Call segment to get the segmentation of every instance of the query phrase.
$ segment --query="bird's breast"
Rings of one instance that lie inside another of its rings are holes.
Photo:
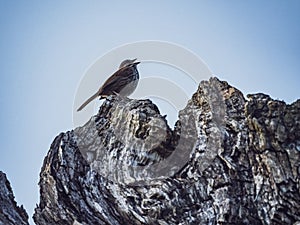
[[[125,83],[124,81],[124,85],[120,91],[119,94],[123,96],[128,96],[133,93],[136,88],[138,84],[139,79],[139,75],[138,71],[136,67],[132,67],[131,70],[131,72],[127,74],[126,81]]]

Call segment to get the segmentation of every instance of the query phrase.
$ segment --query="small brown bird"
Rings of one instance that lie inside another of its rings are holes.
[[[141,62],[136,62],[137,58],[132,60],[128,59],[123,61],[120,65],[118,70],[105,81],[105,82],[96,93],[84,102],[77,110],[78,111],[82,110],[83,108],[93,100],[99,96],[100,96],[100,99],[106,98],[110,95],[120,95],[125,97],[130,95],[136,89],[139,79],[139,74],[136,66]]]

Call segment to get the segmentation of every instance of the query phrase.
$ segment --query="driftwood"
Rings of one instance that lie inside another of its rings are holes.
[[[0,225],[13,225],[17,224],[20,225],[29,225],[28,220],[28,216],[25,210],[22,205],[19,207],[15,201],[12,189],[10,184],[6,176],[3,172],[0,171]]]
[[[123,225],[158,224],[162,225],[207,224],[300,224],[300,99],[289,106],[282,101],[274,100],[264,94],[248,95],[246,100],[239,90],[216,78],[201,82],[197,91],[187,105],[179,114],[179,118],[174,129],[170,129],[164,116],[160,115],[158,108],[150,100],[136,100],[114,96],[110,96],[100,108],[98,114],[94,116],[83,126],[57,136],[53,142],[44,162],[40,175],[40,202],[33,217],[36,224],[42,225],[57,224],[100,224]]]

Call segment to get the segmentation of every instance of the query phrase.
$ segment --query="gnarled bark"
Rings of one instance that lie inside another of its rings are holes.
[[[5,174],[1,171],[0,172],[0,225],[28,225],[28,216],[26,212],[23,207],[24,206],[17,206],[16,201],[15,203],[13,192],[10,184]]]
[[[158,108],[150,100],[135,100],[110,96],[102,105],[98,114],[83,126],[57,136],[53,142],[44,162],[40,176],[40,203],[35,210],[34,219],[36,223],[41,225],[58,224],[132,224],[175,224],[300,224],[299,185],[300,161],[300,101],[288,105],[281,101],[274,100],[263,94],[249,95],[247,101],[239,90],[215,78],[201,82],[197,91],[187,105],[179,114],[179,118],[174,130],[170,129],[164,117],[160,115]]]

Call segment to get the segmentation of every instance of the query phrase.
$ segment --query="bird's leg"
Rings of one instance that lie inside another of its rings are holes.
[[[120,94],[115,91],[112,92],[117,96],[120,96]]]

